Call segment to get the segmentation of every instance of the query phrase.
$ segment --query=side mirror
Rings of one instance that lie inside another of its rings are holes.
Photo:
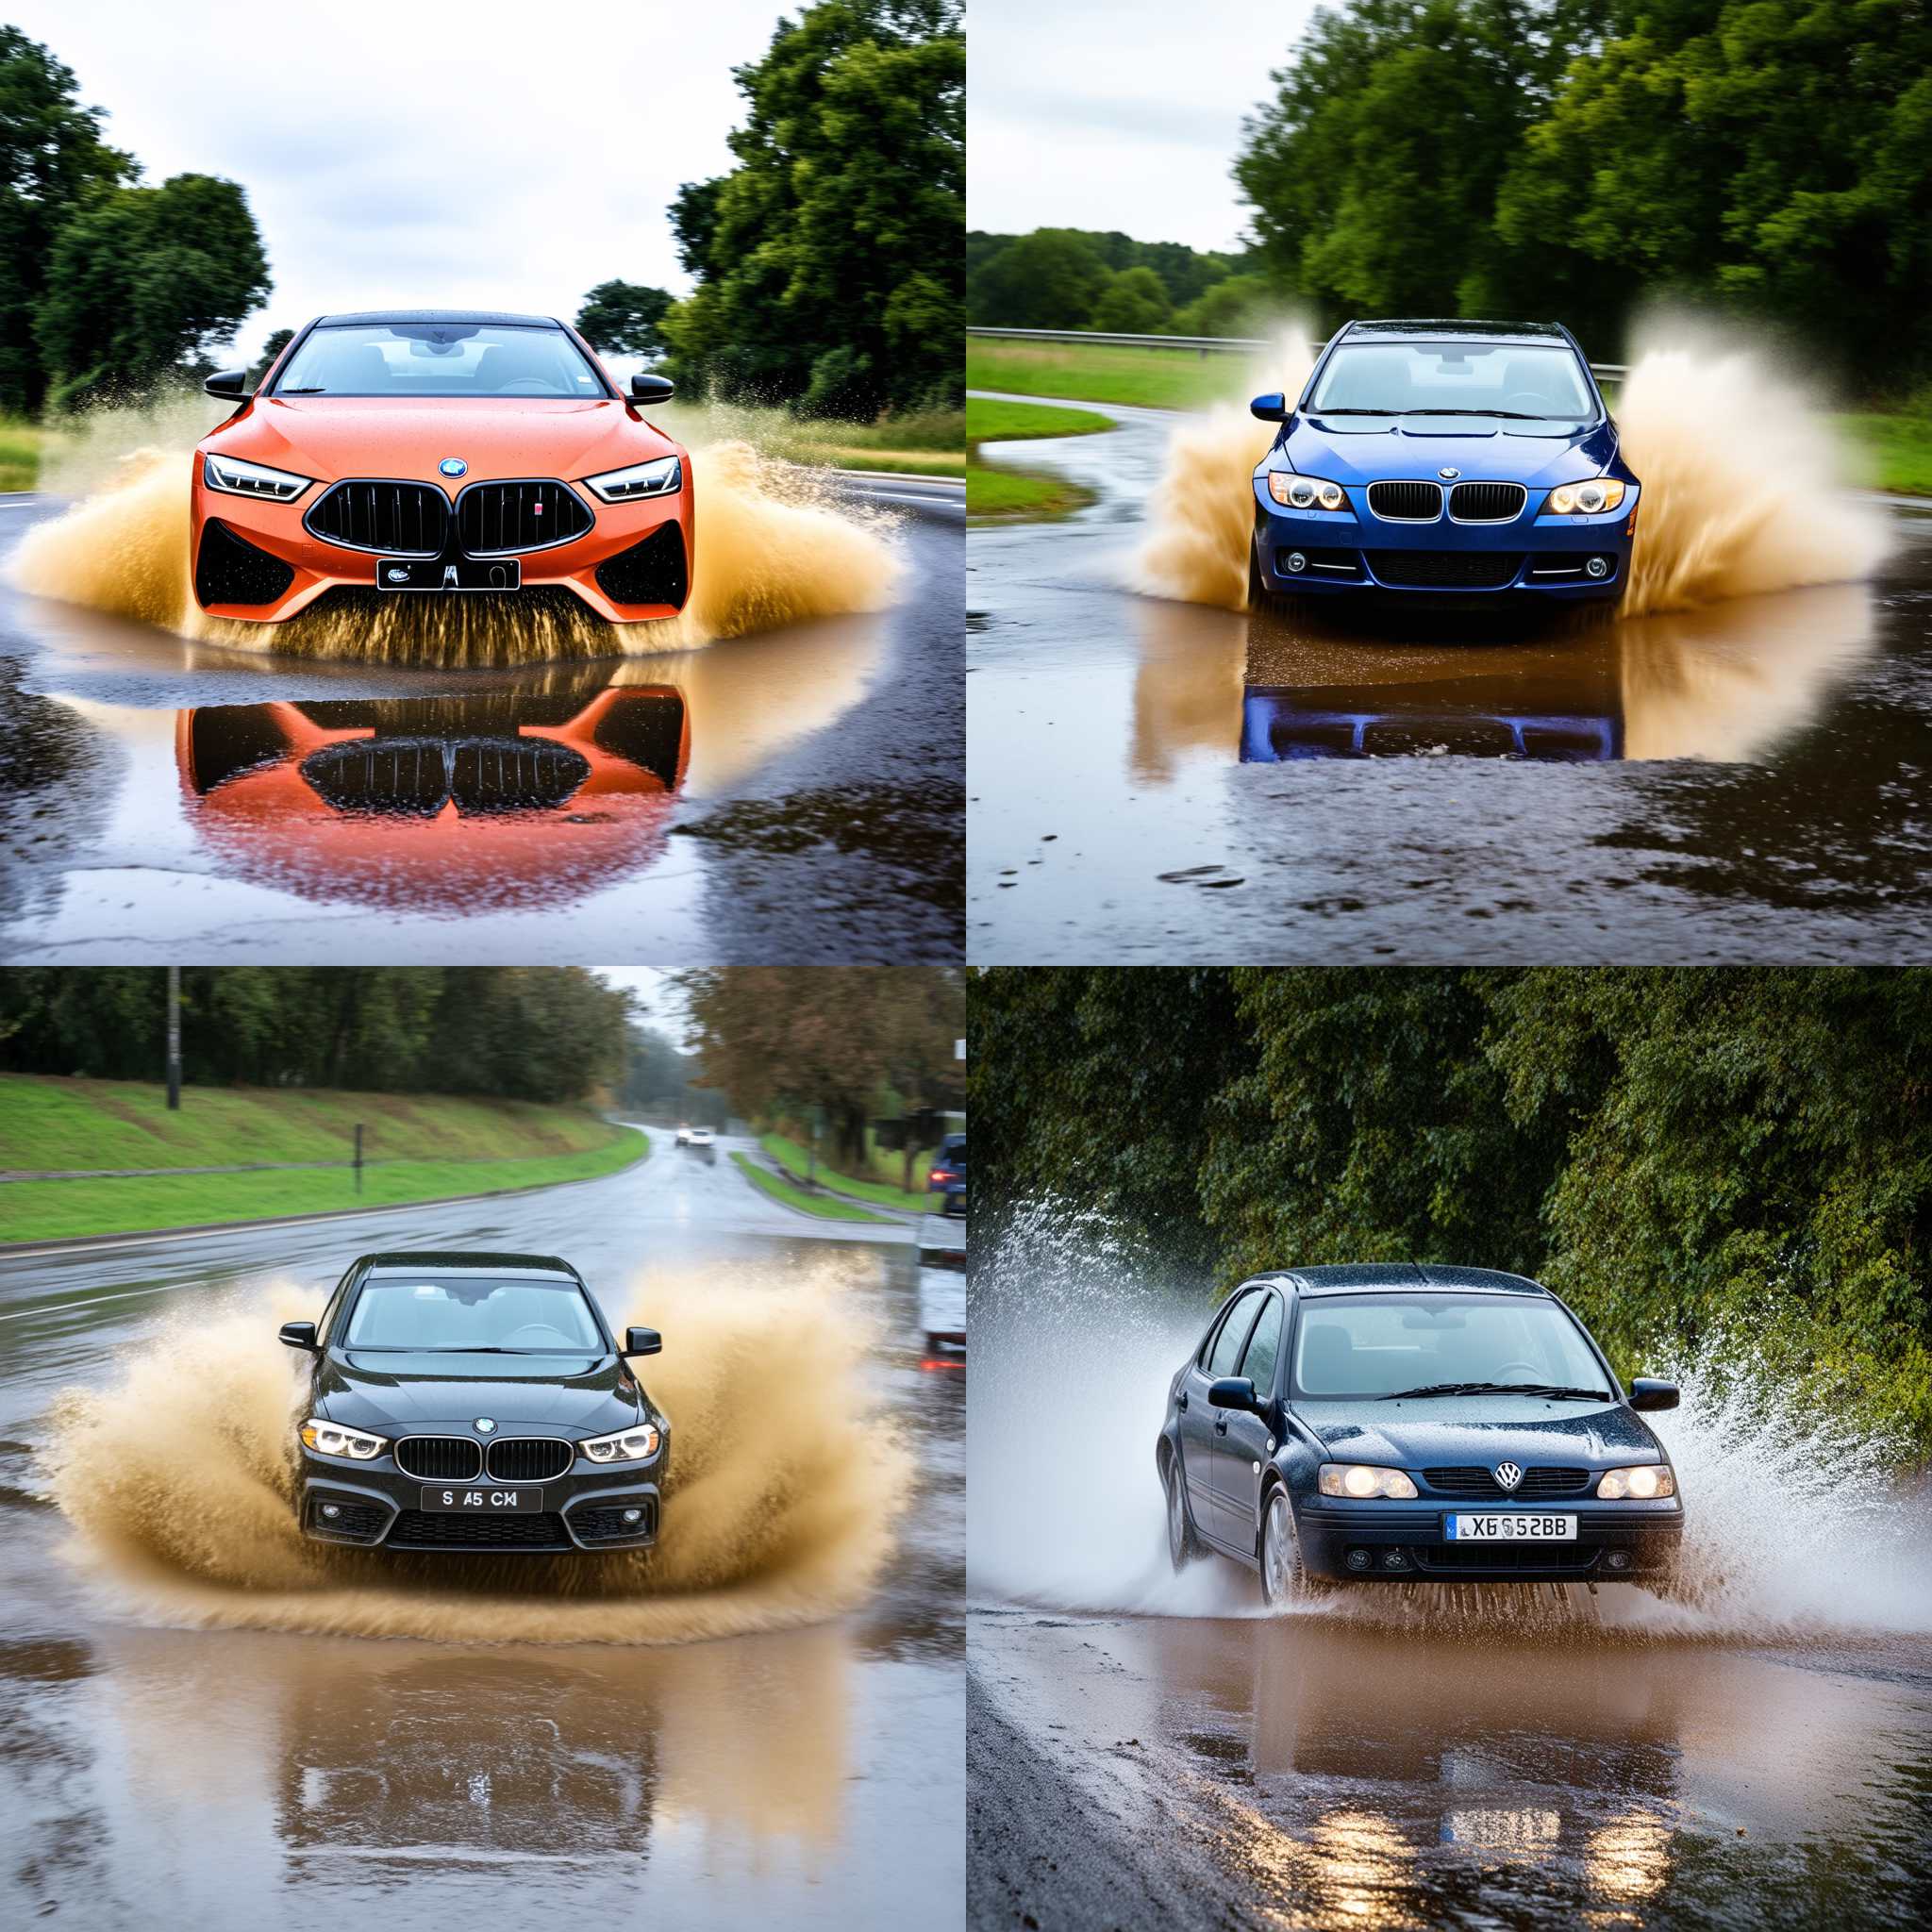
[[[245,400],[249,396],[247,369],[239,369],[218,373],[207,378],[203,386],[205,393],[225,400],[234,401]]]
[[[1629,1385],[1629,1404],[1634,1410],[1663,1410],[1675,1408],[1679,1403],[1679,1388],[1675,1383],[1653,1378],[1633,1378]]]
[[[675,383],[659,375],[639,373],[630,377],[630,392],[633,403],[641,408],[668,401],[675,393]]]
[[[1290,412],[1285,396],[1277,391],[1254,398],[1250,406],[1252,415],[1258,420],[1276,422],[1285,421]]]
[[[279,1340],[288,1346],[315,1352],[317,1347],[317,1328],[313,1321],[291,1321],[283,1324],[279,1330]]]
[[[625,1346],[621,1352],[624,1356],[654,1355],[661,1352],[661,1339],[658,1330],[641,1326],[628,1326],[625,1331]]]
[[[1258,1409],[1259,1404],[1252,1379],[1244,1377],[1231,1377],[1214,1380],[1210,1385],[1208,1395],[1210,1407],[1254,1412]]]

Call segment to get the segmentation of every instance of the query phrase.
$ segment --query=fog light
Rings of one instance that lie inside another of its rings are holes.
[[[1387,1571],[1405,1571],[1410,1567],[1405,1551],[1399,1548],[1391,1548],[1384,1551],[1381,1561],[1383,1569]]]
[[[1305,555],[1299,551],[1290,552],[1285,560],[1286,568],[1290,573],[1296,574],[1304,572],[1307,566],[1307,560]]]
[[[1602,579],[1607,575],[1609,571],[1609,562],[1602,557],[1591,557],[1585,566],[1587,574],[1593,579]]]
[[[640,1508],[625,1508],[622,1513],[622,1521],[627,1524],[634,1524],[641,1520],[642,1512]]]
[[[334,1519],[340,1516],[341,1512],[340,1505],[325,1503],[321,1506],[321,1514],[327,1519]]]
[[[1355,1548],[1347,1551],[1345,1558],[1346,1567],[1353,1572],[1367,1571],[1371,1566],[1371,1554],[1367,1549]]]
[[[1615,1571],[1624,1571],[1631,1567],[1631,1557],[1628,1552],[1618,1550],[1607,1553],[1606,1564],[1608,1569]]]

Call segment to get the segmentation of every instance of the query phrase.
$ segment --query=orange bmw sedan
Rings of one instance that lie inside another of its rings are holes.
[[[664,377],[637,375],[625,395],[577,332],[556,319],[478,311],[404,310],[322,316],[298,332],[252,394],[243,370],[210,376],[207,392],[239,406],[193,452],[191,539],[195,599],[211,616],[274,624],[289,619],[337,589],[396,594],[504,593],[539,586],[564,588],[613,625],[669,618],[685,605],[691,577],[694,528],[690,453],[639,413],[674,393]]]

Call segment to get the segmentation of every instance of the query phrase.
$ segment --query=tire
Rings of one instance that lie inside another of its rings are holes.
[[[1263,584],[1259,569],[1255,541],[1251,539],[1248,561],[1247,608],[1251,614],[1258,615],[1274,613],[1278,608],[1278,599]]]
[[[1271,1491],[1261,1524],[1260,1565],[1263,1594],[1271,1607],[1286,1607],[1308,1594],[1294,1531],[1287,1488],[1277,1483]]]
[[[1169,1459],[1166,1476],[1166,1514],[1169,1554],[1173,1570],[1177,1574],[1189,1567],[1203,1552],[1192,1526],[1186,1500],[1184,1480],[1177,1453]]]

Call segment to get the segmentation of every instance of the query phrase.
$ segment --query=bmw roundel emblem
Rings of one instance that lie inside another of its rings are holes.
[[[1506,1460],[1495,1467],[1494,1473],[1497,1483],[1506,1491],[1514,1491],[1523,1479],[1523,1471],[1515,1462]]]
[[[480,1417],[475,1419],[475,1425],[478,1432],[486,1435],[494,1431],[496,1424],[493,1419],[487,1417]]]
[[[1439,470],[1439,476],[1444,480],[1454,481],[1460,475],[1459,469],[1453,467],[1444,467]]]
[[[466,474],[468,465],[464,459],[453,457],[442,459],[439,465],[440,472],[445,476],[459,477]]]

